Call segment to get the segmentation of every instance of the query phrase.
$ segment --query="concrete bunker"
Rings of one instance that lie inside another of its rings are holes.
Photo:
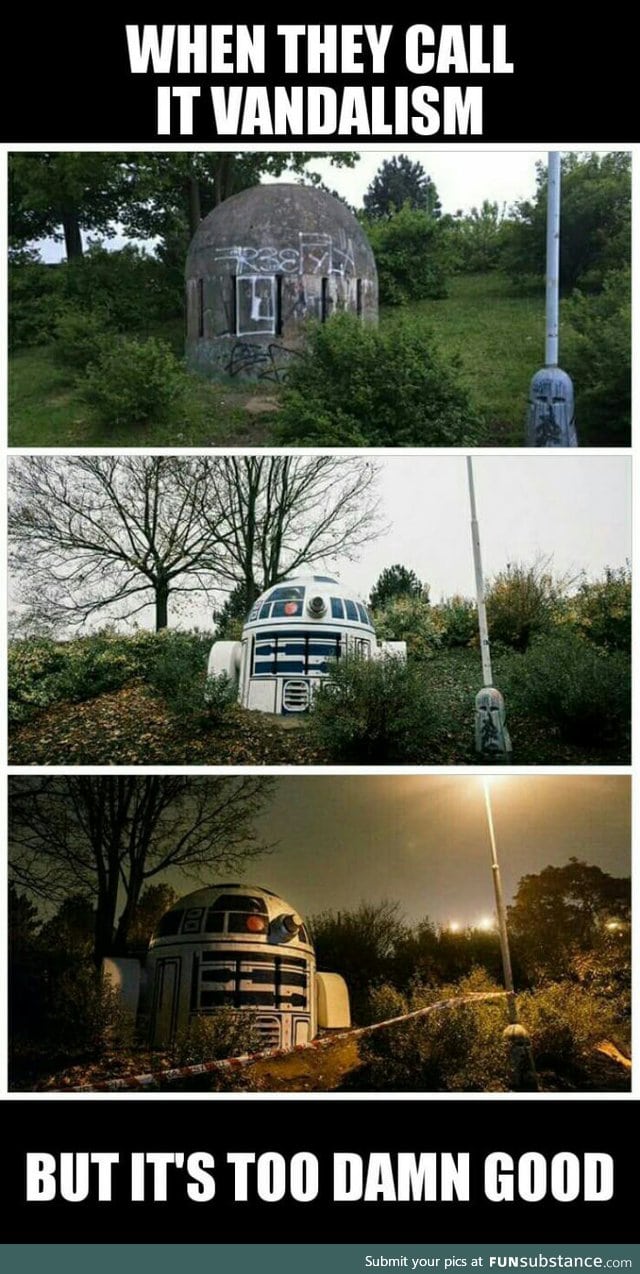
[[[191,242],[186,262],[187,365],[204,376],[224,375],[277,379],[291,357],[304,343],[305,321],[312,319],[323,323],[335,313],[351,312],[366,322],[378,321],[378,288],[375,258],[364,231],[348,208],[333,196],[318,188],[285,183],[274,183],[252,187],[224,201],[204,218]]]

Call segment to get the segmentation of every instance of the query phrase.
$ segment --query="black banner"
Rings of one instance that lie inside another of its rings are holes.
[[[6,1152],[4,1234],[6,1242],[118,1242],[275,1242],[280,1235],[283,1242],[433,1242],[463,1237],[466,1242],[624,1242],[632,1240],[632,1195],[636,1177],[631,1148],[621,1130],[629,1120],[629,1106],[623,1102],[402,1100],[354,1101],[211,1099],[164,1101],[145,1098],[122,1101],[22,1101],[4,1104]],[[90,1166],[85,1198],[62,1199],[61,1190],[82,1195],[82,1172],[68,1162],[61,1174],[60,1154],[97,1154],[108,1152],[113,1166],[103,1166],[102,1202],[97,1162]],[[407,1190],[407,1164],[425,1154],[435,1171],[414,1188],[417,1196],[398,1200]],[[141,1170],[142,1157],[162,1151],[157,1177],[152,1164]],[[239,1165],[228,1159],[246,1153],[256,1158]],[[306,1169],[317,1161],[317,1184]]]
[[[354,24],[304,25],[286,38],[279,23],[262,23],[252,59],[237,31],[241,24],[253,33],[257,24],[202,23],[202,14],[189,14],[190,23],[154,24],[146,52],[143,27],[106,10],[78,20],[62,19],[56,10],[15,14],[4,46],[3,139],[11,143],[201,143],[314,144],[353,143],[453,145],[480,141],[498,143],[629,143],[639,136],[637,112],[623,108],[634,71],[635,43],[622,20],[609,10],[596,21],[550,8],[528,8],[526,18],[513,16],[513,7],[506,13],[494,13],[489,21],[462,9],[426,13],[426,23],[390,22],[385,28]],[[126,25],[139,32],[128,45]],[[155,39],[159,58],[148,55]]]

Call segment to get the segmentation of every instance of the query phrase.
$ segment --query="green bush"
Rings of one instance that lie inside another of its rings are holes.
[[[566,306],[567,334],[565,340],[567,369],[573,377],[576,395],[577,425],[580,440],[583,445],[628,446],[630,441],[631,413],[631,275],[628,269],[614,272],[606,276],[602,293],[596,296],[576,294]]]
[[[204,680],[208,653],[212,639],[210,634],[169,630],[158,633],[147,631],[126,635],[107,630],[65,642],[56,642],[48,638],[34,638],[11,642],[9,646],[9,718],[14,724],[29,719],[33,714],[63,700],[82,701],[137,681],[149,683],[162,694],[167,704],[182,715],[197,702],[199,709],[203,708]]]
[[[55,323],[53,333],[53,353],[55,362],[59,365],[77,372],[83,372],[90,363],[98,361],[104,347],[112,338],[113,334],[108,325],[106,314],[95,311],[85,312],[78,310],[67,309],[61,313]]]
[[[103,317],[106,326],[121,332],[144,332],[157,322],[180,315],[183,307],[182,281],[159,260],[130,245],[118,251],[109,251],[94,244],[80,260],[53,265],[34,260],[31,254],[15,256],[9,270],[9,340],[11,349],[48,343],[54,338],[58,322],[68,314],[87,317],[96,312]]]
[[[596,645],[609,649],[630,652],[631,646],[632,595],[631,572],[629,566],[616,569],[607,568],[603,579],[582,584],[570,604],[571,619],[581,633]]]
[[[194,1015],[186,1027],[178,1031],[169,1051],[171,1063],[175,1066],[190,1065],[237,1056],[258,1050],[260,1046],[260,1036],[255,1026],[253,1013],[222,1006],[210,1015]]]
[[[419,763],[428,757],[430,748],[441,733],[443,726],[441,712],[429,691],[420,666],[389,657],[378,661],[351,658],[335,665],[326,681],[315,695],[310,720],[310,728],[320,747],[333,761],[380,764],[385,763]]]
[[[533,992],[524,993],[518,1000],[521,1019],[530,1033],[536,1065],[541,1068],[563,1071],[584,1064],[588,1055],[595,1045],[615,1032],[617,1027],[616,1017],[611,1005],[599,996],[569,980],[551,984]]]
[[[374,253],[378,274],[380,300],[382,304],[397,305],[427,298],[444,298],[447,294],[443,262],[442,233],[438,220],[423,211],[406,206],[387,219],[364,221],[364,227]]]
[[[531,639],[549,628],[562,593],[562,585],[554,579],[547,569],[547,563],[539,562],[530,567],[518,564],[509,566],[491,581],[486,594],[487,621],[492,642],[521,651],[526,650]]]
[[[227,678],[206,680],[207,661],[212,639],[206,634],[167,631],[158,635],[145,671],[146,680],[160,695],[171,713],[178,719],[196,718],[206,713],[211,721],[218,720],[226,713],[236,698],[236,692]],[[217,680],[224,680],[224,684],[217,685]]]
[[[428,602],[419,597],[396,597],[390,599],[383,609],[373,611],[373,621],[377,636],[380,640],[406,641],[409,656],[416,659],[424,659],[432,657],[441,644],[441,634],[436,620]]]
[[[9,265],[8,337],[10,350],[44,344],[50,340],[57,320],[66,309],[64,267],[46,264],[28,258]]]
[[[183,287],[176,288],[175,280],[161,261],[133,245],[128,245],[116,251],[109,251],[94,243],[82,258],[61,267],[65,273],[65,295],[78,311],[89,312],[97,309],[106,315],[111,326],[122,332],[144,331],[150,324],[180,315],[183,305]]]
[[[386,1028],[365,1037],[360,1047],[360,1058],[367,1068],[370,1087],[377,1091],[505,1091],[509,1082],[508,1059],[502,1035],[507,1022],[504,1001],[456,1005],[410,1021],[403,1025]],[[481,971],[474,971],[457,984],[431,988],[415,987],[405,1002],[407,1012],[441,1000],[452,999],[480,991],[494,991],[500,989]]]
[[[148,422],[158,423],[170,419],[178,406],[186,388],[186,376],[170,348],[165,342],[152,338],[142,341],[115,336],[105,344],[97,361],[88,366],[84,375],[78,382],[79,395],[94,407],[101,421],[106,424],[131,425]]]
[[[455,594],[432,608],[433,617],[440,634],[440,642],[443,647],[448,648],[466,647],[478,640],[478,619],[476,603],[472,600]]]
[[[473,445],[480,437],[480,421],[472,409],[468,393],[459,382],[457,362],[439,353],[430,328],[408,317],[380,328],[364,324],[354,316],[343,314],[310,328],[307,349],[293,362],[284,389],[278,431],[280,442],[296,445],[410,446]]]
[[[618,743],[629,736],[630,716],[631,662],[624,652],[598,649],[571,631],[564,630],[538,637],[524,654],[503,663],[501,675],[504,692],[511,709],[553,727],[565,741],[586,747]]]

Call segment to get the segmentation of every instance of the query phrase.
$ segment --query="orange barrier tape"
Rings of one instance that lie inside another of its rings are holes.
[[[321,1049],[343,1040],[356,1038],[390,1026],[398,1025],[445,1008],[472,1003],[506,998],[509,993],[505,992],[470,993],[462,997],[450,998],[396,1017],[366,1026],[319,1037],[307,1042],[288,1048],[271,1048],[226,1059],[217,1060],[133,1076],[125,1076],[71,1088],[71,1092],[88,1092],[111,1091],[122,1089],[160,1087],[160,1081],[168,1082],[181,1078],[206,1074],[216,1071],[236,1071],[261,1060],[278,1058],[313,1049]]]

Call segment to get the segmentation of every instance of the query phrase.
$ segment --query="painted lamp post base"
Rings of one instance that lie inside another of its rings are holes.
[[[575,422],[574,393],[572,381],[568,374],[556,366],[550,366],[535,372],[530,385],[526,440],[526,446],[541,448],[577,447],[578,443]]]
[[[512,752],[512,744],[506,724],[506,714],[503,696],[495,687],[485,687],[476,695],[475,708],[475,743],[476,751],[485,756],[489,755],[510,757]]]

